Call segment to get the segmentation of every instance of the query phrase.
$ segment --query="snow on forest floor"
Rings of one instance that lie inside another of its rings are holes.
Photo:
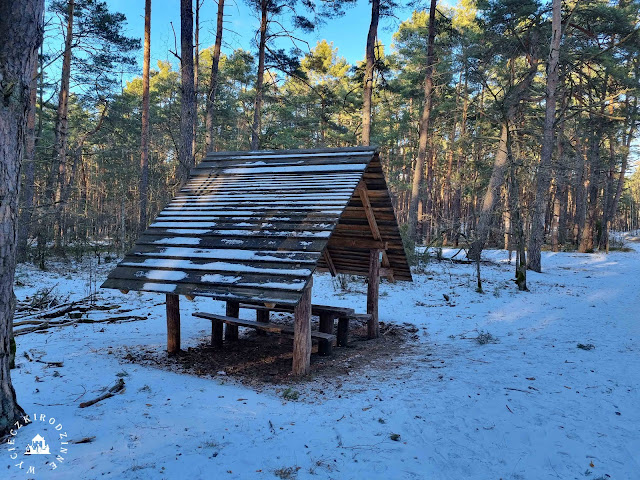
[[[164,306],[160,295],[99,291],[100,300],[134,308],[132,314],[149,314],[149,320],[117,324],[81,324],[18,337],[18,369],[11,371],[20,405],[31,415],[46,418],[18,431],[17,444],[26,444],[39,432],[57,453],[54,426],[45,422],[54,417],[70,440],[95,437],[91,443],[71,444],[55,471],[45,464],[49,456],[19,456],[35,466],[35,475],[13,467],[8,444],[0,455],[7,466],[8,478],[219,479],[325,478],[346,479],[640,479],[640,274],[640,243],[628,243],[634,251],[605,254],[543,253],[544,274],[528,273],[529,293],[517,292],[505,251],[484,252],[490,263],[482,267],[485,294],[475,292],[474,266],[432,261],[410,283],[381,284],[380,320],[417,325],[419,344],[383,362],[365,364],[344,375],[324,379],[322,390],[312,380],[251,388],[223,375],[205,378],[123,361],[128,347],[163,350],[167,339]],[[56,294],[78,299],[91,293],[115,264],[84,263],[55,264],[49,273],[22,264],[18,269],[16,294],[19,300],[56,284]],[[327,275],[318,275],[314,283],[313,300],[317,303],[355,307],[358,312],[366,311],[366,286],[354,282],[352,293],[342,293]],[[181,301],[183,347],[197,345],[211,328],[205,321],[189,316],[195,309],[223,313],[223,303],[201,298],[193,302]],[[77,404],[98,396],[119,378],[124,378],[127,391],[82,410]],[[60,368],[25,358],[25,350],[33,358],[64,363]],[[300,393],[297,400],[283,398],[286,387]]]

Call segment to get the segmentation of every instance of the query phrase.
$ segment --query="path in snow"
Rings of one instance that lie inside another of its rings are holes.
[[[373,479],[634,479],[640,470],[640,371],[639,340],[640,244],[633,244],[634,252],[608,254],[544,253],[544,274],[529,273],[530,293],[518,293],[512,281],[513,267],[505,264],[506,251],[485,252],[497,264],[483,267],[485,295],[476,293],[472,266],[444,262],[428,264],[426,273],[415,275],[413,284],[382,284],[380,312],[382,321],[415,323],[420,329],[420,350],[339,378],[251,390],[224,376],[208,379],[120,362],[125,346],[140,345],[155,349],[163,349],[166,337],[162,296],[100,292],[105,299],[151,313],[151,320],[116,325],[88,324],[18,337],[18,368],[12,374],[20,403],[29,414],[44,413],[62,422],[71,439],[95,435],[95,442],[71,446],[59,469],[48,473],[44,458],[30,459],[37,467],[36,478],[173,478],[270,479],[290,473],[298,478]],[[57,290],[79,298],[89,293],[89,271],[65,267],[65,274],[43,273],[21,265],[17,279],[26,285],[15,290],[19,299],[58,282]],[[336,292],[329,276],[319,275],[314,284],[314,302],[366,308],[366,285],[354,284],[359,293]],[[223,303],[198,298],[195,302],[183,302],[183,343],[195,345],[208,330],[206,323],[189,317],[195,309],[223,313]],[[125,393],[83,410],[77,404],[101,394],[100,388],[114,383],[119,373],[128,385]],[[64,361],[64,367],[55,368],[29,361],[19,353],[26,350],[47,360]],[[18,440],[27,442],[38,431],[53,435],[53,430],[34,425],[19,431]],[[481,345],[473,339],[481,331],[491,333],[499,342]],[[289,386],[301,393],[298,401],[284,401],[282,391]],[[8,478],[26,478],[25,472],[11,467]],[[577,349],[577,343],[596,345],[594,350]],[[102,267],[97,272],[103,277],[111,266]],[[7,450],[3,461],[12,464]]]

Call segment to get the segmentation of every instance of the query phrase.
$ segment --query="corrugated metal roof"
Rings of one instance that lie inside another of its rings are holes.
[[[296,305],[315,268],[328,268],[337,273],[367,274],[370,243],[379,241],[387,244],[383,266],[399,280],[412,280],[376,148],[370,147],[341,149],[212,153],[192,171],[190,179],[138,240],[133,248],[110,274],[102,287],[131,290],[207,296],[222,300]],[[366,209],[376,217],[380,238],[374,238]]]

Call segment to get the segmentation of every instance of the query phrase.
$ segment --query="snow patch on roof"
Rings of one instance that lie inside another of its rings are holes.
[[[170,293],[174,292],[177,286],[173,284],[157,283],[145,283],[142,287],[142,291],[158,291]]]
[[[201,240],[200,238],[190,237],[171,237],[167,238],[164,238],[154,241],[155,244],[166,244],[187,245],[199,245]]]
[[[241,280],[242,276],[232,276],[217,274],[206,274],[201,277],[201,282],[214,283],[228,283],[233,284]]]

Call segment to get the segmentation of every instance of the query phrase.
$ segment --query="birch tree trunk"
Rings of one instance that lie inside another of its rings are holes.
[[[139,198],[139,232],[145,231],[147,224],[148,181],[149,134],[150,130],[149,120],[150,100],[149,88],[150,64],[150,39],[151,17],[151,0],[145,0],[145,28],[144,49],[143,72],[142,113],[141,148]]]
[[[214,119],[215,101],[218,83],[219,62],[220,58],[221,46],[223,32],[224,10],[224,0],[218,0],[217,18],[216,37],[213,54],[209,89],[207,97],[206,112],[206,152],[214,151]]]
[[[543,138],[540,163],[537,174],[534,207],[531,219],[531,232],[528,247],[528,268],[537,272],[541,272],[541,249],[544,237],[545,220],[549,189],[551,179],[552,157],[554,141],[554,126],[556,107],[556,91],[559,81],[559,52],[562,33],[561,22],[561,0],[553,0],[552,15],[552,28],[550,52],[547,64],[547,77],[545,103],[545,117],[543,131]]]
[[[432,107],[433,75],[434,45],[435,39],[435,26],[436,0],[431,0],[428,31],[427,64],[424,87],[425,101],[420,122],[418,148],[418,153],[413,172],[412,185],[409,209],[408,232],[409,238],[415,241],[418,221],[418,203],[420,194],[420,190],[427,152],[428,138],[430,119],[430,115]]]
[[[18,203],[20,168],[25,137],[26,120],[30,106],[30,94],[34,65],[37,61],[37,51],[43,35],[42,19],[44,7],[44,0],[24,0],[20,2],[0,1],[0,437],[8,433],[14,423],[24,412],[18,404],[10,375],[10,362],[15,301],[13,289],[15,271],[16,223]]]
[[[193,141],[195,117],[194,65],[193,50],[193,17],[192,0],[181,0],[181,91],[182,95],[181,104],[180,152],[179,153],[180,179],[182,183],[187,180],[190,170],[194,167],[193,146]]]
[[[254,116],[252,125],[251,150],[258,150],[260,146],[261,112],[263,97],[265,62],[265,56],[268,18],[268,0],[262,0],[261,5],[261,20],[260,29],[259,52],[259,59],[256,83],[256,94],[254,108]]]
[[[375,45],[377,36],[377,32],[379,20],[380,6],[380,0],[371,0],[372,10],[371,21],[366,44],[366,61],[364,79],[362,125],[362,134],[361,143],[366,146],[370,145],[371,127],[372,96],[373,88],[375,56]]]

